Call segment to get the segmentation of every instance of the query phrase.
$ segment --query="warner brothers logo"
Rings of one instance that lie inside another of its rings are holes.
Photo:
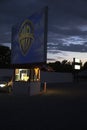
[[[32,41],[34,38],[34,30],[33,23],[29,20],[25,20],[22,24],[19,30],[19,42],[21,51],[23,55],[26,55],[29,50],[32,43]]]

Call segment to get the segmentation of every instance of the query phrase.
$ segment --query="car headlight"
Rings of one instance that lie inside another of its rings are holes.
[[[2,88],[6,86],[6,84],[0,84],[1,89]]]

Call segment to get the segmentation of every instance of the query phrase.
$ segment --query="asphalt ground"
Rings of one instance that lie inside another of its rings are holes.
[[[87,83],[85,82],[81,83],[77,82],[78,83],[67,83],[63,84],[59,83],[53,84],[47,84],[46,91],[47,92],[42,91],[39,95],[32,96],[24,95],[17,95],[2,93],[0,93],[0,130],[60,130],[64,129],[75,130],[87,130]]]

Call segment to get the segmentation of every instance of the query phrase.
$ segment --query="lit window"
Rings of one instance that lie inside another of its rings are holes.
[[[15,81],[28,81],[29,79],[28,70],[26,69],[16,69],[15,72]]]
[[[15,69],[15,81],[39,81],[40,79],[40,69],[39,68],[35,68],[33,69]]]

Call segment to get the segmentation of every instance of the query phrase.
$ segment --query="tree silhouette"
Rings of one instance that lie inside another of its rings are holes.
[[[84,64],[83,69],[87,69],[87,60]]]
[[[67,60],[63,60],[62,63],[64,66],[67,62]]]
[[[0,68],[9,67],[11,62],[11,51],[9,47],[3,46],[0,45]]]
[[[54,63],[49,63],[47,64],[53,68],[53,70],[55,70],[57,72],[72,72],[73,70],[72,69],[72,65],[69,61],[68,63],[67,60],[63,60],[62,62],[58,61],[57,61]]]

